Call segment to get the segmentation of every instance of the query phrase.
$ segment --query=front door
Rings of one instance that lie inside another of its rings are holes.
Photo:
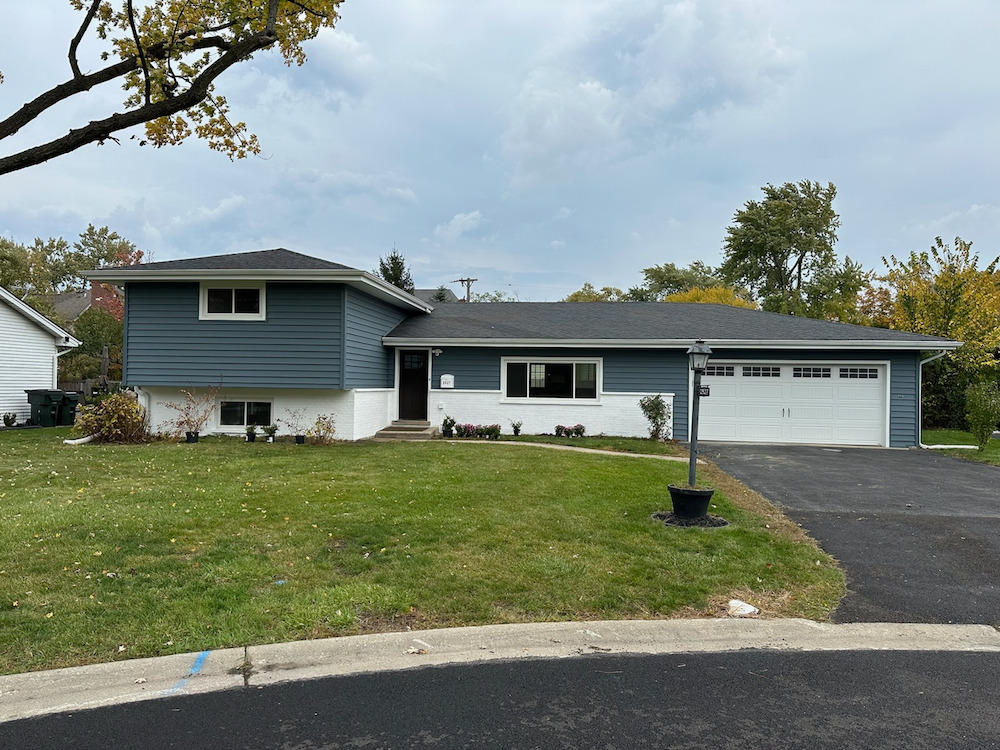
[[[427,420],[428,384],[428,352],[424,350],[402,350],[400,354],[399,407],[399,419],[404,420]]]

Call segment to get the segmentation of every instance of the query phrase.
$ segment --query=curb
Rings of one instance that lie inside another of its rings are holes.
[[[870,651],[875,650],[1000,652],[1000,631],[985,625],[883,624],[828,624],[805,620],[716,619],[710,620],[642,620],[512,624],[364,635],[228,649],[92,665],[0,677],[0,722],[180,695],[188,695],[333,676],[406,670],[423,667],[504,660],[572,658],[601,653],[634,654],[729,652],[750,649],[793,651]]]

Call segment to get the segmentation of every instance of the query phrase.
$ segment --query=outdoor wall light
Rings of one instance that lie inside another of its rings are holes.
[[[439,348],[436,348],[431,350],[432,355],[436,357],[440,356],[443,352],[443,350]]]
[[[691,345],[687,351],[690,363],[690,368],[697,373],[704,372],[709,358],[712,353],[712,351],[705,341],[699,339]]]

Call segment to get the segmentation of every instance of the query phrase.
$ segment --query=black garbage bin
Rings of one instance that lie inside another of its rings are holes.
[[[31,423],[45,427],[53,427],[57,425],[59,408],[64,395],[63,391],[51,389],[31,389],[25,391],[31,410]]]
[[[75,421],[77,407],[79,402],[80,394],[76,392],[64,392],[58,408],[58,424],[61,426],[72,426]]]

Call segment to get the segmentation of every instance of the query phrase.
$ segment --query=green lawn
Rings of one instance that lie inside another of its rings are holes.
[[[966,445],[975,446],[976,442],[972,434],[961,430],[925,429],[922,433],[922,442],[926,445]],[[1000,440],[992,439],[983,452],[979,452],[974,446],[971,450],[963,449],[951,449],[938,451],[945,454],[993,465],[1000,466]]]
[[[710,530],[668,528],[650,521],[652,512],[670,509],[666,483],[687,481],[685,463],[495,444],[416,443],[309,445],[246,443],[235,439],[210,438],[193,445],[162,442],[139,446],[63,445],[67,430],[0,431],[0,673],[285,640],[421,627],[590,618],[649,618],[714,614],[732,595],[755,602],[769,615],[827,618],[844,591],[843,573],[796,526],[739,484],[708,466],[698,477],[719,487],[713,512],[732,521],[730,527]]]

